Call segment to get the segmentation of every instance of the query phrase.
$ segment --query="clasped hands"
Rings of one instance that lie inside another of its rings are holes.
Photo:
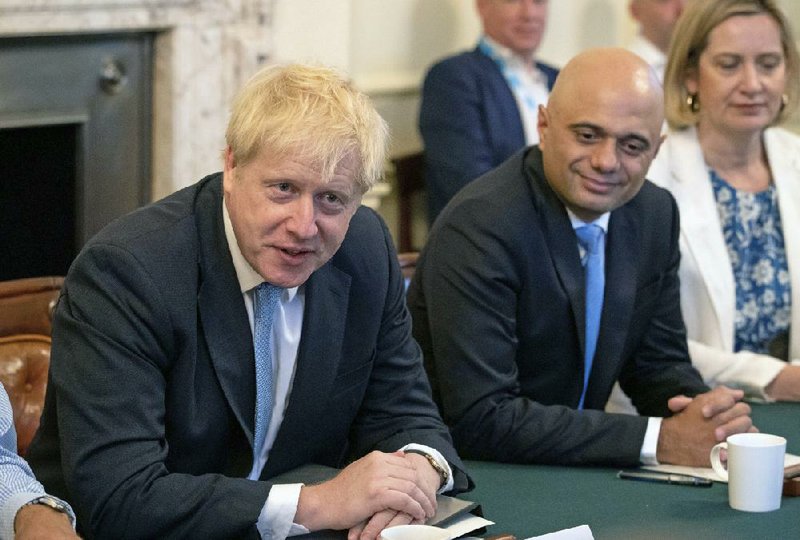
[[[423,523],[436,513],[436,493],[439,487],[440,477],[423,455],[401,452],[387,453],[374,451],[347,466],[334,478],[321,484],[302,487],[294,521],[312,531],[323,529],[349,529],[348,540],[375,540],[382,529],[390,526],[411,523]]]
[[[666,463],[698,467],[710,467],[709,453],[712,447],[735,433],[759,431],[752,423],[749,405],[741,401],[744,396],[743,391],[720,386],[710,391],[692,398],[681,395],[670,399],[667,405],[674,415],[662,421],[658,442],[656,459],[661,463]]]

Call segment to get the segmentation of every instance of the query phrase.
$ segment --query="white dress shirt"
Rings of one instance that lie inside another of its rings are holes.
[[[248,479],[257,481],[266,463],[282,422],[291,391],[296,368],[297,352],[301,337],[305,302],[304,286],[283,290],[279,299],[276,315],[273,320],[272,359],[273,381],[275,385],[273,408],[261,455],[255,457]],[[274,484],[256,523],[261,537],[276,540],[309,532],[306,528],[293,522],[303,484]],[[223,200],[223,214],[226,238],[246,308],[252,336],[254,327],[253,298],[254,289],[265,281],[245,259],[236,240],[229,214]],[[430,455],[448,472],[448,482],[440,488],[439,493],[453,488],[453,476],[449,464],[437,450],[423,445],[411,443],[400,450],[418,449]]]

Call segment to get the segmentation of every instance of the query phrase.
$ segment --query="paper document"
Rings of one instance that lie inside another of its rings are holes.
[[[495,523],[470,513],[478,508],[477,503],[443,495],[437,495],[437,513],[425,523],[448,530],[453,538],[457,538],[486,526]]]
[[[674,465],[663,464],[654,466],[646,465],[641,467],[642,469],[667,473],[683,474],[705,478],[718,482],[727,483],[727,481],[720,477],[712,468],[693,467]],[[800,456],[792,454],[786,453],[784,460],[784,467],[800,464]]]
[[[588,525],[581,525],[576,527],[555,532],[526,539],[527,540],[594,540],[594,538],[590,528]]]
[[[458,538],[477,530],[494,524],[494,522],[472,514],[464,514],[449,521],[446,526],[443,527],[449,532],[452,538]]]
[[[426,524],[443,528],[447,528],[451,520],[462,515],[469,514],[478,507],[477,503],[441,494],[437,496],[437,510],[435,515],[426,522]]]

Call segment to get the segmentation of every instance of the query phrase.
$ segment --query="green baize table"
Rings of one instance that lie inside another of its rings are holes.
[[[514,465],[467,460],[466,466],[477,487],[461,497],[481,503],[484,517],[497,523],[488,528],[487,535],[512,532],[519,540],[588,523],[596,540],[620,539],[800,539],[800,497],[783,497],[780,510],[764,513],[752,513],[733,510],[728,505],[727,484],[715,482],[712,488],[704,488],[617,479],[616,474],[619,469],[533,465]],[[800,404],[777,403],[768,405],[752,404],[754,422],[761,432],[781,435],[787,439],[787,452],[800,454]]]

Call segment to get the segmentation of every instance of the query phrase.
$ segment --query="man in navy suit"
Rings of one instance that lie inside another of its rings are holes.
[[[428,219],[431,224],[446,203],[467,183],[500,164],[522,147],[539,142],[536,126],[537,105],[545,103],[558,73],[555,68],[534,59],[546,26],[548,0],[477,0],[477,9],[482,21],[484,34],[475,50],[444,59],[431,68],[424,81],[419,118],[419,128],[424,142],[425,162],[425,177],[428,201]]]
[[[111,224],[87,244],[70,269],[55,316],[50,380],[41,430],[30,458],[43,483],[57,493],[70,495],[86,536],[104,538],[280,538],[316,530],[349,530],[350,538],[373,539],[384,526],[423,521],[435,511],[437,491],[459,492],[470,484],[432,400],[419,349],[411,337],[402,276],[388,231],[376,213],[359,205],[362,195],[382,174],[387,136],[386,126],[369,101],[337,73],[323,68],[291,66],[265,69],[252,78],[235,101],[227,132],[223,171]],[[334,479],[314,485],[275,483],[270,478],[308,463],[345,468]]]
[[[678,212],[670,193],[645,181],[645,174],[661,143],[663,95],[655,72],[640,57],[621,49],[598,49],[577,55],[561,72],[547,104],[539,112],[540,144],[522,151],[462,190],[440,214],[420,259],[408,293],[414,332],[422,348],[436,398],[462,457],[524,463],[597,464],[624,466],[660,462],[709,467],[710,448],[731,434],[752,429],[748,406],[741,401],[742,391],[719,387],[710,392],[690,362],[679,301]],[[617,379],[643,415],[611,415],[602,410]],[[604,233],[586,249],[579,241],[584,228]],[[599,334],[592,340],[587,312],[599,312]],[[587,292],[599,285],[599,302],[586,303]],[[604,281],[584,278],[591,269],[604,271]]]

